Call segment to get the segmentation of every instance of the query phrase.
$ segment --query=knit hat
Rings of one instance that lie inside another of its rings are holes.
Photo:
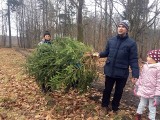
[[[46,34],[47,35],[51,36],[49,31],[45,31],[44,36],[44,38]]]
[[[128,20],[124,20],[120,22],[119,25],[123,25],[128,31],[129,27],[129,21]]]
[[[156,49],[158,50],[152,50],[148,52],[148,55],[157,62],[160,62],[160,49]]]

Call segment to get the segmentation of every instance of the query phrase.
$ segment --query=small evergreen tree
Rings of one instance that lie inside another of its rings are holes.
[[[33,54],[28,57],[27,59],[26,66],[28,73],[32,76],[34,76],[38,84],[45,84],[46,86],[50,86],[52,90],[59,89],[68,89],[68,90],[72,87],[76,88],[81,92],[83,92],[87,90],[87,89],[91,84],[97,77],[95,65],[94,60],[91,56],[85,56],[86,51],[87,52],[91,52],[92,48],[76,40],[75,40],[68,38],[59,38],[55,40],[54,40],[51,45],[45,44],[40,45]]]

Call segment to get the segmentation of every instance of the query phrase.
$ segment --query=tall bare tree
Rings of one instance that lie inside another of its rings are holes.
[[[9,0],[7,0],[8,12],[7,11],[8,20],[9,34],[9,45],[10,49],[12,46],[11,33],[11,22],[9,21],[11,21],[10,17],[11,9],[10,10],[11,4]]]
[[[76,7],[78,11],[77,12],[77,33],[78,31],[77,36],[77,40],[81,41],[82,43],[83,41],[83,17],[82,13],[84,2],[84,0],[80,0],[74,1],[76,0],[70,0]]]
[[[12,39],[11,28],[11,12],[13,12],[17,9],[16,8],[20,6],[22,2],[22,0],[17,1],[19,0],[7,0],[7,8],[8,6],[7,11],[8,20],[9,32],[9,47],[12,47],[12,41],[11,37]]]

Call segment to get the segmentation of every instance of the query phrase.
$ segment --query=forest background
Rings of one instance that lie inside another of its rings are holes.
[[[103,50],[107,41],[111,36],[116,35],[116,27],[119,22],[124,19],[128,19],[130,23],[129,36],[136,40],[138,46],[139,54],[139,58],[145,59],[146,54],[147,50],[159,48],[160,44],[160,26],[159,22],[160,16],[160,0],[1,0],[0,21],[0,28],[1,32],[0,41],[0,47],[9,47],[32,48],[36,48],[37,44],[42,38],[43,34],[46,30],[50,31],[52,35],[52,40],[56,37],[69,37],[78,39],[78,40],[94,47],[97,52]],[[11,28],[14,26],[14,29]]]

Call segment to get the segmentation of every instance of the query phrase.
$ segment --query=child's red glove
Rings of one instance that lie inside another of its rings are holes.
[[[160,105],[160,96],[155,96],[154,99],[154,104],[153,102],[154,106],[156,106]]]

